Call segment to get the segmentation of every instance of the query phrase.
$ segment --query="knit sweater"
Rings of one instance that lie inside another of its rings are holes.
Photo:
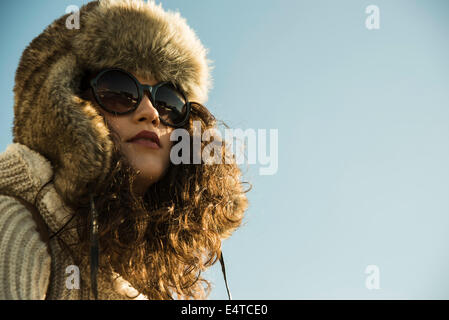
[[[74,212],[67,208],[51,183],[47,184],[51,179],[53,172],[52,164],[40,154],[24,145],[17,143],[13,143],[8,146],[5,152],[0,154],[0,299],[48,299],[52,300],[67,299],[93,299],[89,281],[89,266],[87,262],[79,266],[75,266],[73,258],[63,249],[55,236],[51,239],[48,246],[41,240],[36,223],[30,211],[26,209],[22,203],[11,196],[16,196],[32,204],[36,198],[36,207],[52,233],[58,230],[71,219]],[[100,272],[98,276],[98,296],[100,300],[115,299],[128,299],[135,296],[139,293],[116,273],[110,274],[104,274]],[[61,233],[61,238],[68,243],[73,243],[77,238],[76,232],[69,228],[67,232]],[[79,270],[81,284],[76,278]],[[139,295],[137,299],[144,299],[144,295]]]

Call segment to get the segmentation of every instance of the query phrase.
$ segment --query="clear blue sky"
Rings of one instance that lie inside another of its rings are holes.
[[[277,175],[259,176],[259,165],[250,165],[244,177],[254,185],[249,195],[250,206],[244,224],[224,245],[230,287],[235,299],[449,299],[449,1],[443,0],[347,0],[343,1],[305,0],[225,0],[162,0],[163,8],[180,11],[210,50],[210,58],[215,61],[214,82],[208,105],[213,113],[233,128],[278,129],[279,165]],[[67,0],[17,0],[0,3],[0,40],[3,45],[0,53],[1,151],[12,141],[13,101],[13,81],[20,54],[29,42],[72,4],[80,6],[85,1]],[[226,299],[226,293],[218,264],[205,274],[215,285],[211,299]],[[380,30],[367,30],[365,8],[372,3],[380,8]],[[368,290],[365,285],[367,265],[378,265],[380,273],[380,290]]]

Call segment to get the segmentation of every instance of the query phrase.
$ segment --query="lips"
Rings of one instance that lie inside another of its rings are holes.
[[[151,147],[155,147],[156,146],[160,148],[161,146],[160,141],[158,136],[155,132],[149,131],[143,130],[145,131],[142,131],[132,138],[128,140],[128,142],[135,143],[137,143]]]

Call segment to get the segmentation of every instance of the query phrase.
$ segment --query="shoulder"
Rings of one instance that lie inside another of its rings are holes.
[[[0,261],[0,278],[2,281],[0,284],[0,300],[5,299],[44,299],[49,282],[51,263],[51,257],[47,250],[47,244],[43,242],[37,229],[37,225],[33,218],[32,214],[21,202],[14,198],[4,195],[0,195],[0,255],[2,258]]]

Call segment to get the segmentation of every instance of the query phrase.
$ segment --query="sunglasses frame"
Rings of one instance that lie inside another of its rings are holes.
[[[185,101],[186,109],[187,109],[185,117],[180,123],[176,124],[171,124],[167,122],[159,116],[160,121],[165,125],[176,128],[184,126],[188,120],[190,115],[191,108],[191,104],[188,100],[185,94],[181,90],[177,89],[173,83],[169,81],[161,82],[153,86],[145,84],[141,84],[135,76],[129,72],[125,70],[118,68],[107,68],[100,71],[95,77],[90,80],[90,85],[93,90],[93,94],[96,101],[104,110],[112,114],[117,115],[124,115],[129,114],[137,110],[146,92],[150,93],[148,94],[149,98],[155,109],[157,110],[157,107],[155,105],[155,97],[158,89],[166,84],[170,84],[177,92],[181,94]],[[117,71],[123,73],[129,77],[134,83],[138,91],[138,99],[134,106],[130,110],[123,112],[118,112],[110,110],[102,103],[97,93],[97,87],[99,79],[106,73],[112,71]]]

